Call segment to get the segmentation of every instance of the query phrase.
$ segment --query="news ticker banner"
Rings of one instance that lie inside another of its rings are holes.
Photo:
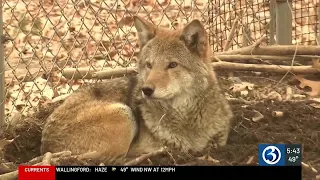
[[[130,174],[130,176],[143,173],[154,173],[163,176],[169,175],[170,176],[176,174],[180,176],[192,174],[214,174],[217,176],[231,176],[248,178],[250,176],[257,178],[260,176],[265,179],[270,174],[279,177],[294,179],[301,179],[301,161],[302,159],[301,144],[258,144],[258,166],[147,166],[143,167],[139,166],[19,166],[18,173],[18,180],[28,180],[35,179],[48,180],[78,178],[101,178],[113,176],[113,175],[118,176]]]
[[[100,179],[113,177],[128,176],[130,177],[148,175],[149,177],[153,175],[156,177],[171,177],[176,176],[180,178],[196,175],[215,177],[222,177],[225,179],[265,179],[280,179],[301,180],[301,166],[19,166],[18,180],[58,180],[83,179]]]

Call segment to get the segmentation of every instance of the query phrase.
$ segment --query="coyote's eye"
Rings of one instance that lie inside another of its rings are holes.
[[[147,62],[146,65],[146,67],[151,69],[152,67],[151,63]]]
[[[168,68],[173,68],[177,67],[178,63],[174,62],[170,62],[168,66]]]

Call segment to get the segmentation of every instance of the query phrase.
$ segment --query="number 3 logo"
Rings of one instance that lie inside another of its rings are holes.
[[[262,153],[262,157],[265,162],[270,165],[272,165],[276,164],[280,161],[281,157],[281,153],[279,149],[275,146],[269,146],[265,148]]]

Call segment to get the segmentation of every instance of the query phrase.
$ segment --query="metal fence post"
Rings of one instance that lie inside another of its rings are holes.
[[[5,74],[4,61],[3,44],[3,22],[2,5],[2,0],[0,0],[0,125],[1,127],[0,131],[2,131],[2,125],[3,127],[5,120],[4,122],[5,116],[5,80],[4,82]]]
[[[317,22],[315,22],[319,25],[316,25],[316,31],[317,45],[320,45],[320,7],[317,7]]]
[[[270,3],[270,21],[269,25],[270,35],[269,40],[270,38],[270,45],[274,45],[276,43],[274,37],[276,33],[275,34],[276,30],[276,4],[275,0],[271,0]]]
[[[292,11],[291,13],[292,5],[292,0],[276,0],[276,38],[277,44],[282,45],[288,45],[292,44]]]

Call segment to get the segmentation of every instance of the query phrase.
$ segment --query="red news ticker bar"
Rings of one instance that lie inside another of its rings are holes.
[[[18,169],[18,180],[55,180],[55,166],[19,166]]]

